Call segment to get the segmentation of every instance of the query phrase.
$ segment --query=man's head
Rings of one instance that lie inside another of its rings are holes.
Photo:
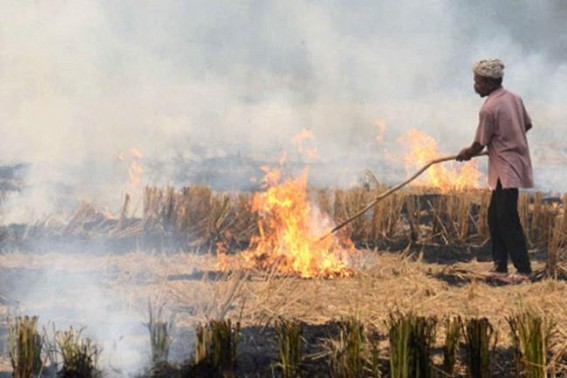
[[[477,62],[473,65],[474,79],[474,90],[482,97],[486,96],[496,89],[500,88],[502,83],[504,64],[498,59],[485,59]]]

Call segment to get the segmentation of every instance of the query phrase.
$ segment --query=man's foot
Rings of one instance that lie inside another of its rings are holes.
[[[529,282],[531,277],[527,274],[517,272],[515,273],[509,274],[505,279],[506,282],[513,284],[519,284],[525,282]]]
[[[496,280],[502,280],[507,278],[508,277],[508,273],[506,272],[500,272],[495,270],[491,270],[483,274],[487,279]]]

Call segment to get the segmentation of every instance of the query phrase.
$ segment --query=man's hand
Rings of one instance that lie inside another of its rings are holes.
[[[457,156],[456,160],[459,161],[467,161],[471,159],[473,157],[477,155],[482,151],[484,147],[480,144],[478,142],[474,142],[471,146],[462,150],[461,151]]]
[[[463,149],[462,149],[458,155],[457,154],[456,160],[460,162],[461,161],[466,161],[470,160],[473,156],[473,153],[471,152],[471,148],[465,148]]]

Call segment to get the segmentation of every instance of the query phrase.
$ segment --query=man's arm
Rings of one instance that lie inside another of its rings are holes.
[[[456,160],[459,161],[467,161],[478,154],[483,150],[484,146],[477,142],[473,142],[473,144],[472,145],[468,147],[463,149],[457,156]]]

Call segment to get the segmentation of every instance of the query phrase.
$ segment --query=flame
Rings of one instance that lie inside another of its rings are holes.
[[[454,164],[456,162],[451,162],[433,165],[421,176],[415,180],[412,184],[432,187],[437,188],[444,192],[455,190],[460,190],[479,187],[478,182],[483,175],[478,169],[477,161],[471,160],[465,163]],[[442,157],[438,150],[437,142],[432,137],[421,131],[414,129],[410,129],[406,135],[399,141],[410,147],[410,151],[404,157],[404,161],[405,167],[408,172],[416,171],[432,160]]]
[[[291,138],[291,142],[296,145],[299,153],[302,157],[309,160],[314,160],[319,158],[318,153],[316,147],[309,147],[309,141],[312,141],[314,138],[312,131],[306,129],[302,129],[299,133],[295,135]]]
[[[287,275],[298,275],[303,278],[322,277],[326,278],[351,276],[353,272],[346,262],[348,250],[333,238],[328,237],[321,240],[320,236],[330,229],[328,219],[323,219],[310,204],[307,198],[307,169],[299,176],[280,183],[281,173],[279,169],[266,171],[266,177],[264,181],[267,185],[267,191],[255,194],[252,200],[252,209],[260,215],[259,224],[259,235],[251,240],[251,248],[243,254],[250,267],[260,269],[274,269],[279,273]]]
[[[313,138],[313,134],[312,131],[306,129],[302,129],[300,132],[292,137],[292,143],[297,144],[301,144],[304,140],[311,139]]]
[[[382,143],[384,140],[384,135],[386,127],[386,123],[385,120],[381,119],[374,121],[374,126],[376,126],[378,130],[378,133],[375,139],[378,143]]]
[[[129,186],[134,187],[140,185],[141,181],[141,177],[144,172],[144,170],[141,164],[142,158],[143,160],[143,155],[139,149],[133,147],[129,149],[130,156],[131,158],[128,169],[128,174],[129,180],[128,182]]]
[[[128,185],[131,186],[139,186],[141,182],[141,176],[144,172],[143,168],[140,163],[136,161],[132,161],[129,166],[128,171],[128,178],[129,176]]]
[[[118,155],[117,159],[122,162],[126,162],[128,171],[128,180],[127,185],[129,189],[133,189],[141,184],[141,177],[144,172],[142,164],[143,154],[138,148],[132,147],[125,152]]]

